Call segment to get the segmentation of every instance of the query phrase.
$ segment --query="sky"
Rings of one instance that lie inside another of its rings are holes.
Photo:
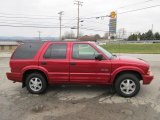
[[[58,11],[64,11],[62,18],[62,25],[69,28],[62,28],[62,36],[64,33],[73,31],[76,35],[76,30],[70,28],[77,25],[77,7],[78,6],[74,5],[74,0],[0,0],[0,32],[0,36],[17,36],[34,37],[38,36],[38,31],[41,31],[41,36],[44,37],[53,37],[51,36],[58,37],[59,35],[59,18]],[[103,16],[109,15],[111,11],[115,11],[118,13],[117,18],[117,30],[124,28],[128,35],[132,33],[141,32],[145,32],[152,28],[153,23],[153,32],[160,32],[160,6],[144,10],[139,11],[120,14],[119,13],[141,8],[157,5],[160,5],[160,0],[81,0],[83,5],[80,8],[80,18],[84,21],[80,23],[80,32],[84,35],[89,35],[100,34],[102,37],[107,30],[108,32],[109,17],[96,19],[97,18],[87,19],[84,18]],[[55,28],[42,28],[20,27],[8,27],[11,26],[36,26],[43,27],[41,26],[50,27],[57,27]],[[8,26],[1,26],[2,25],[10,25]],[[86,28],[89,29],[90,30],[86,30]]]

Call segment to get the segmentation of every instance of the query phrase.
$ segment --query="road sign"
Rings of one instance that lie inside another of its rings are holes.
[[[112,34],[116,34],[117,22],[117,18],[111,18],[109,22],[109,33]]]
[[[117,13],[113,11],[113,12],[110,13],[110,17],[112,18],[116,18],[117,14]]]

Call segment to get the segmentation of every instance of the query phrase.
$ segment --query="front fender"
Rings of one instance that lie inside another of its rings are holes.
[[[125,66],[118,68],[111,73],[111,81],[110,81],[112,84],[115,79],[118,73],[125,71],[133,71],[137,72],[142,75],[144,75],[144,71],[141,69],[137,67],[132,67],[134,66],[130,67],[132,66]]]

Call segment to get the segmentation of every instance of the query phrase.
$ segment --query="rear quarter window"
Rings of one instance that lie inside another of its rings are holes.
[[[57,43],[59,44],[55,43],[51,45],[50,45],[45,54],[44,53],[44,58],[47,59],[66,59],[67,45],[66,43]]]
[[[40,48],[43,44],[44,43],[27,43],[20,45],[15,51],[12,56],[12,59],[30,59],[34,58]]]

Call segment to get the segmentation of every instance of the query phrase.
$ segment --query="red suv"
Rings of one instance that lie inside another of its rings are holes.
[[[48,84],[94,84],[113,85],[115,89],[118,94],[124,97],[133,97],[139,92],[140,88],[140,81],[143,81],[143,84],[148,84],[152,81],[153,77],[149,69],[149,66],[144,60],[113,55],[103,48],[95,43],[91,42],[52,42],[46,41],[48,42],[42,42],[26,43],[19,46],[15,51],[11,57],[10,64],[11,72],[7,74],[8,79],[17,82],[22,82],[22,86],[27,88],[29,92],[36,94],[43,93],[46,89]]]

